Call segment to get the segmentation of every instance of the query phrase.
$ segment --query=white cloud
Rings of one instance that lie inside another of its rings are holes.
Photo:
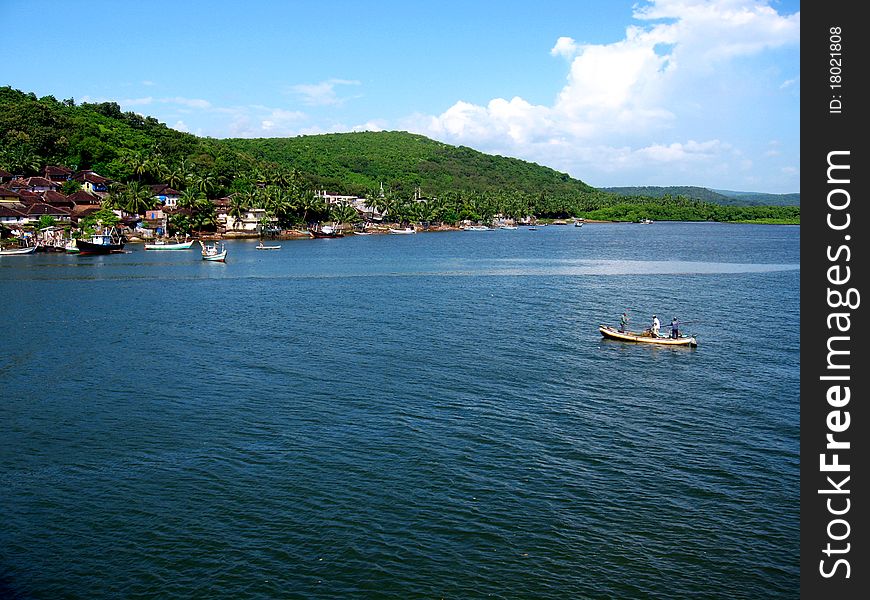
[[[202,109],[207,109],[211,108],[211,104],[209,101],[202,99],[195,99],[180,97],[173,97],[171,98],[161,98],[159,101],[163,103],[171,104],[175,104],[191,108]]]
[[[330,79],[319,83],[309,84],[298,84],[290,87],[290,91],[300,97],[303,103],[312,106],[318,106],[337,105],[345,102],[348,98],[339,98],[335,90],[336,86],[345,86],[349,85],[353,86],[360,85],[361,82],[354,80]]]
[[[549,53],[554,56],[562,56],[566,58],[572,58],[577,52],[577,45],[573,38],[564,36],[558,38],[556,43]]]
[[[188,127],[182,120],[178,120],[172,127],[172,129],[179,131],[185,132],[189,132],[189,128]]]
[[[699,0],[655,0],[635,9],[634,16],[643,24],[627,27],[624,38],[609,44],[578,44],[569,36],[558,37],[549,54],[571,59],[566,83],[550,105],[534,105],[520,97],[510,99],[496,98],[483,105],[459,101],[439,115],[415,118],[409,129],[449,142],[470,145],[485,151],[500,151],[582,175],[611,169],[601,163],[610,160],[617,166],[629,167],[643,161],[674,165],[681,161],[713,167],[715,160],[731,160],[733,170],[744,168],[746,159],[715,134],[706,141],[692,141],[692,132],[680,133],[679,128],[685,124],[684,111],[692,111],[692,116],[704,127],[717,117],[703,114],[710,94],[741,81],[726,82],[722,73],[735,57],[752,57],[767,49],[799,44],[800,14],[780,15],[762,0],[724,0],[718,3]],[[665,142],[652,142],[652,138],[672,138]]]
[[[143,106],[152,104],[154,101],[153,97],[141,97],[143,98],[123,99],[117,103],[121,106],[127,107],[138,106]]]

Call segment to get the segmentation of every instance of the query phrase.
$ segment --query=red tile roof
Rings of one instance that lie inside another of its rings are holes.
[[[101,202],[100,198],[84,190],[79,190],[71,194],[66,197],[76,204],[100,204]]]
[[[25,212],[28,216],[40,215],[63,216],[69,216],[70,212],[68,209],[43,203],[35,203],[29,206],[28,206]]]
[[[0,205],[0,217],[13,217],[20,218],[26,216],[23,212],[15,208],[8,206],[4,205]]]
[[[57,183],[43,177],[35,176],[26,179],[26,183],[28,187],[47,187],[57,189],[55,188],[59,187]]]

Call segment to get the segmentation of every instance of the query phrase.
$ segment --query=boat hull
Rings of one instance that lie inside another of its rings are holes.
[[[188,242],[177,243],[157,244],[145,244],[144,249],[147,250],[186,250],[191,248],[194,241],[193,239]]]
[[[599,330],[603,337],[620,341],[670,346],[682,346],[697,347],[697,342],[695,336],[682,336],[678,338],[660,337],[654,337],[650,335],[645,335],[634,332],[627,331],[621,332],[612,327],[604,325],[600,325]]]
[[[80,239],[76,241],[76,246],[79,251],[79,254],[109,254],[115,252],[121,252],[124,247],[125,243],[109,244],[97,244]]]
[[[23,255],[30,254],[35,252],[37,248],[36,246],[30,246],[32,247],[18,248],[14,249],[0,250],[0,255],[4,256],[13,255]]]
[[[343,233],[339,231],[325,232],[321,231],[309,230],[309,234],[314,238],[321,239],[334,238],[338,238],[345,237]]]

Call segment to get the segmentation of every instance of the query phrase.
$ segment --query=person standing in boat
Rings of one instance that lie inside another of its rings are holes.
[[[651,330],[653,337],[658,337],[660,328],[660,322],[657,316],[653,314],[653,318]]]
[[[674,316],[671,323],[671,337],[676,339],[680,337],[679,330],[679,326],[680,326],[679,322],[675,316]]]
[[[619,327],[619,331],[624,333],[629,323],[629,319],[626,312],[623,312],[620,318]]]

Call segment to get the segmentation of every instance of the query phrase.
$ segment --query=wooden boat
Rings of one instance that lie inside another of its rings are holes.
[[[402,229],[397,229],[389,228],[389,234],[401,235],[404,234],[415,234],[416,230],[412,227],[406,227]]]
[[[255,248],[255,249],[260,250],[279,250],[281,247],[281,245],[265,245],[261,240],[256,247]]]
[[[337,238],[344,237],[343,232],[328,225],[317,228],[309,228],[308,230],[311,237],[316,238]]]
[[[202,259],[207,261],[226,262],[227,250],[223,242],[218,241],[213,244],[204,244],[200,240]]]
[[[186,250],[191,248],[195,240],[190,239],[183,242],[170,242],[163,240],[158,240],[152,243],[146,243],[144,247],[145,250]]]
[[[626,330],[622,332],[613,327],[605,325],[599,325],[599,332],[606,338],[628,342],[653,344],[671,346],[684,346],[697,347],[696,337],[683,335],[677,338],[654,336],[648,331],[639,333]]]
[[[30,254],[35,252],[38,246],[27,246],[27,247],[0,249],[0,256],[6,256],[23,255]]]
[[[112,229],[111,231],[92,235],[89,240],[79,239],[76,240],[76,245],[81,255],[101,255],[122,252],[125,244],[117,233]]]

